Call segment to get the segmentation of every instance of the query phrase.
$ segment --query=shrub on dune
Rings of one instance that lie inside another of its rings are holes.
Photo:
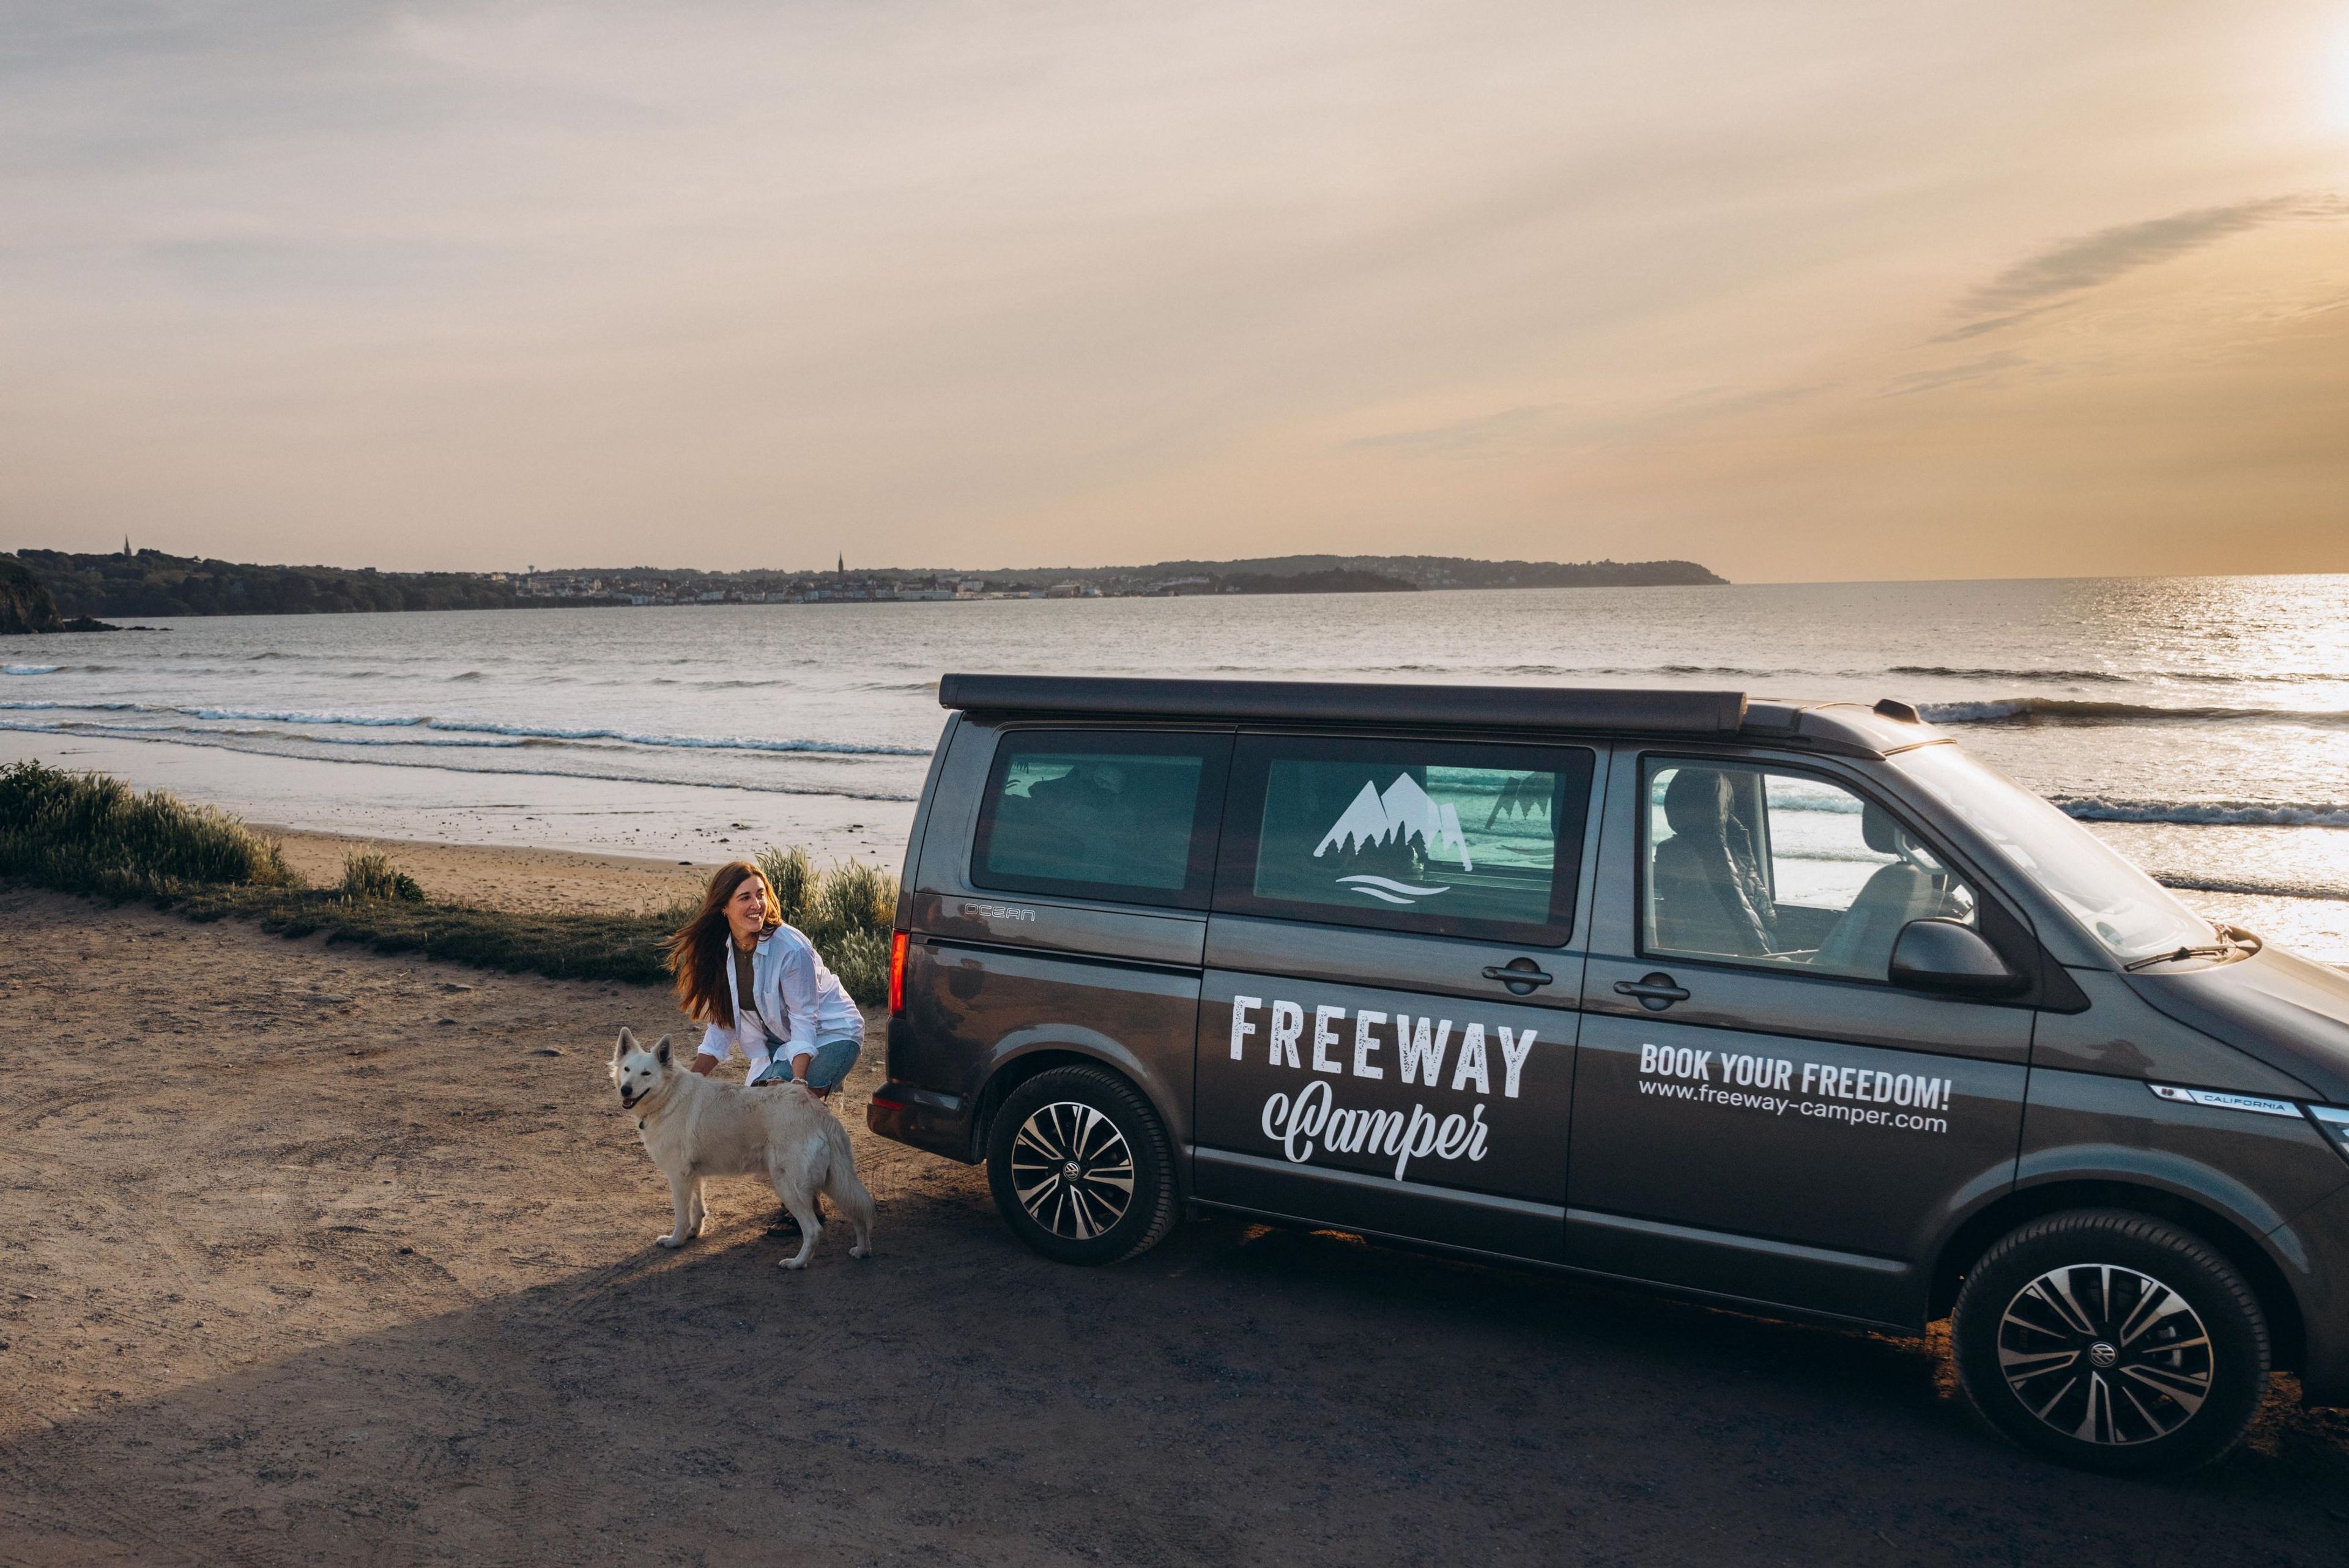
[[[802,928],[821,947],[851,933],[877,934],[885,938],[894,923],[898,893],[896,881],[877,868],[852,860],[823,873],[809,903]]]
[[[852,997],[863,1006],[878,1006],[887,996],[890,941],[888,934],[858,930],[838,936],[824,955],[827,963]]]
[[[103,775],[69,772],[28,760],[0,769],[0,873],[57,889],[127,897],[150,896],[202,883],[285,888],[296,883],[276,843],[216,808],[190,806],[164,790],[137,793],[119,780]]]
[[[349,853],[346,858],[341,891],[346,900],[384,900],[417,903],[424,903],[427,896],[419,884],[381,851]]]
[[[784,921],[804,930],[810,905],[819,877],[806,851],[794,845],[787,849],[769,848],[758,854],[757,862],[782,912]]]

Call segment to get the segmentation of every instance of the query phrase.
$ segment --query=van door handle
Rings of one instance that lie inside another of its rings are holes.
[[[1554,976],[1541,970],[1533,960],[1522,956],[1512,960],[1507,965],[1486,965],[1483,971],[1484,978],[1503,982],[1512,994],[1519,995],[1530,995],[1537,987],[1552,984]]]
[[[1669,975],[1658,972],[1647,975],[1639,981],[1619,981],[1612,987],[1617,994],[1636,997],[1647,1010],[1661,1012],[1679,1001],[1689,999],[1691,993],[1676,985]]]

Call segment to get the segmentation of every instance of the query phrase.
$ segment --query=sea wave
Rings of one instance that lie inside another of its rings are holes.
[[[202,707],[176,707],[129,702],[78,702],[52,700],[0,703],[0,710],[168,714],[219,723],[276,723],[315,729],[352,727],[372,729],[425,729],[437,732],[511,738],[516,740],[586,744],[600,743],[674,749],[848,757],[927,757],[931,748],[790,738],[671,736],[599,727],[542,727],[444,718],[423,715],[373,715]],[[292,734],[285,739],[324,743],[339,738],[329,735]],[[400,737],[378,744],[433,744],[426,739]]]
[[[79,711],[100,712],[140,711],[146,705],[127,701],[105,702],[72,702],[61,700],[29,700],[22,701],[0,702],[0,711]]]
[[[1938,678],[1996,680],[2061,680],[2095,683],[2130,684],[2137,677],[2101,670],[2044,669],[2005,667],[1980,667],[1907,665],[1889,666],[1885,674]]]
[[[2328,672],[2169,669],[2146,668],[2131,672],[2019,666],[1961,666],[1932,665],[1889,665],[1882,674],[1926,677],[1992,680],[2064,680],[2101,684],[2138,685],[2170,683],[2231,686],[2265,685],[2287,686],[2338,680],[2341,676]],[[1865,677],[1880,672],[1860,670],[1845,672],[1846,676]]]
[[[1920,703],[1919,713],[1929,722],[1943,725],[2027,724],[2034,722],[2091,724],[2228,722],[2278,722],[2328,726],[2349,725],[2349,711],[2213,706],[2179,707],[2115,701],[2017,696],[1985,700]]]
[[[377,716],[187,707],[157,707],[150,711],[166,711],[202,719],[226,721],[270,722],[311,726],[355,726],[371,727],[409,727],[428,724],[428,717],[405,716]]]
[[[605,728],[574,728],[502,725],[481,722],[431,719],[425,722],[434,730],[492,734],[566,741],[615,741],[629,745],[698,750],[730,750],[821,755],[926,757],[930,748],[790,738],[719,738],[650,735]]]
[[[2116,799],[2103,796],[2051,796],[2053,802],[2075,820],[2120,823],[2171,824],[2188,826],[2268,826],[2349,828],[2349,804],[2243,801],[2231,800],[2184,801]]]
[[[383,757],[311,756],[308,759],[483,775],[512,775],[684,788],[736,789],[750,793],[833,798],[888,803],[911,803],[919,798],[914,794],[836,786],[753,783],[723,779],[695,779],[613,771],[520,767],[468,766],[447,760],[417,760]],[[299,757],[305,754],[239,743],[247,738],[232,731],[185,731],[165,734],[149,727],[0,719],[0,730],[80,737],[96,736],[150,743],[183,745],[233,751],[250,756]],[[272,736],[271,741],[316,738]]]
[[[2247,878],[2214,878],[2191,874],[2155,872],[2155,880],[2164,886],[2179,891],[2212,892],[2251,896],[2299,898],[2333,902],[2349,902],[2349,885]]]
[[[0,721],[0,728],[36,732],[164,739],[189,738],[221,737],[316,746],[431,748],[478,749],[519,749],[534,744],[526,740],[498,738],[430,738],[404,736],[358,735],[290,735],[283,731],[229,727],[213,728],[171,723],[140,724],[93,719],[61,718],[47,720]]]

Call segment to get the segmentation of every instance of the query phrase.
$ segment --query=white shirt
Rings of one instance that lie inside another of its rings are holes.
[[[864,1015],[802,933],[785,923],[760,939],[752,952],[753,1017],[743,1018],[743,1003],[737,991],[732,952],[728,953],[725,969],[730,1003],[727,1023],[709,1024],[698,1052],[721,1060],[735,1047],[751,1063],[745,1082],[755,1080],[772,1060],[771,1042],[781,1040],[786,1060],[813,1055],[820,1041],[844,1037],[863,1040]]]

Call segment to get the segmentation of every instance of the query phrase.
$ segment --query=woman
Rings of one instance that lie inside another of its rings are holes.
[[[839,1086],[860,1056],[864,1022],[860,1010],[802,932],[787,924],[763,874],[751,861],[732,861],[711,877],[700,912],[670,939],[666,954],[680,1003],[688,1016],[708,1025],[692,1069],[707,1076],[735,1048],[750,1061],[746,1084],[800,1082],[821,1100]]]

